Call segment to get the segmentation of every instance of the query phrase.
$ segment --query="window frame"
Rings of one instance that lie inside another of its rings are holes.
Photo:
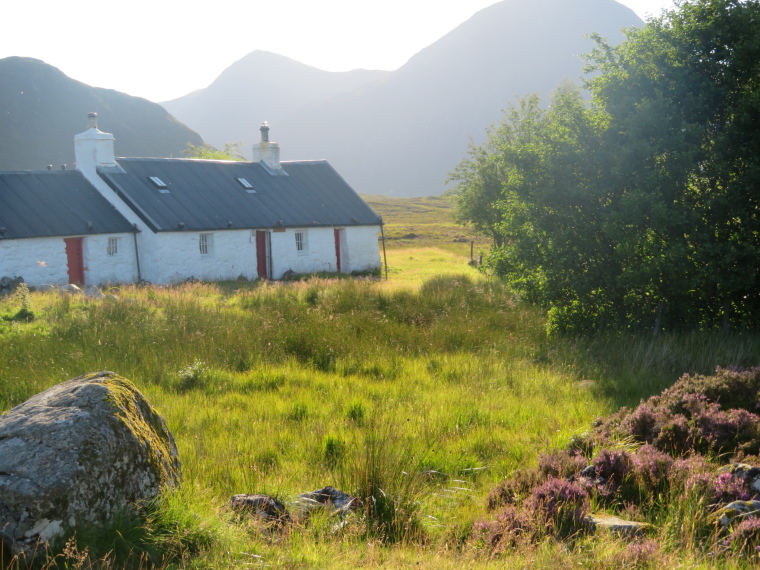
[[[213,258],[214,250],[214,246],[213,233],[208,232],[199,233],[199,239],[198,246],[201,259],[209,259]]]
[[[302,230],[296,231],[295,230],[294,235],[296,250],[297,254],[302,255],[308,254],[308,235],[306,229]]]
[[[106,252],[108,256],[117,256],[119,253],[119,237],[107,237],[107,243]]]

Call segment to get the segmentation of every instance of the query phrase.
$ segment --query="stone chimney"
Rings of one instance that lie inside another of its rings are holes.
[[[114,138],[112,134],[100,131],[97,126],[97,113],[88,113],[88,129],[82,133],[78,134],[74,137],[76,168],[81,171],[89,170],[94,171],[100,167],[118,167],[114,157]]]
[[[261,141],[253,146],[253,162],[263,162],[269,169],[277,171],[282,171],[279,154],[280,151],[278,143],[269,141],[269,127],[266,121],[260,126],[261,137]]]

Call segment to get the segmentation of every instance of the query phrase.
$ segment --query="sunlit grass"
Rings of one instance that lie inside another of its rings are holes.
[[[431,278],[443,275],[465,275],[476,280],[486,279],[475,267],[468,265],[469,257],[459,254],[433,247],[409,247],[395,248],[387,250],[388,278],[388,287],[392,289],[401,286],[409,286],[418,287]]]
[[[32,292],[29,302],[36,319],[27,323],[0,319],[0,404],[4,410],[56,383],[89,371],[111,369],[133,380],[166,419],[176,439],[185,476],[182,491],[160,507],[151,531],[157,536],[156,552],[172,552],[180,567],[404,567],[453,568],[538,567],[613,567],[625,546],[611,540],[590,541],[572,552],[555,543],[515,552],[509,560],[491,560],[465,541],[474,521],[484,514],[486,493],[507,474],[534,461],[541,450],[565,444],[598,417],[661,390],[685,371],[709,372],[716,366],[755,364],[760,356],[760,341],[754,336],[728,337],[711,334],[628,338],[547,339],[541,310],[523,304],[467,264],[468,257],[434,248],[405,247],[388,249],[389,280],[310,279],[292,283],[233,282],[184,284],[170,287],[119,287],[116,300],[95,300]],[[384,512],[390,527],[356,517],[337,533],[328,519],[295,528],[274,540],[253,523],[236,523],[223,506],[232,494],[265,492],[289,502],[298,494],[331,484],[350,492],[371,492],[374,484],[394,501]],[[18,312],[18,299],[0,299],[0,317]],[[389,512],[412,518],[412,524],[396,524]],[[666,566],[681,556],[664,552],[658,560]],[[688,552],[683,558],[697,568],[703,561]]]

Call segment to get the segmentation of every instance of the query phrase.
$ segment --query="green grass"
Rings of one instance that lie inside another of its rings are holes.
[[[8,409],[49,386],[90,371],[110,369],[132,380],[166,419],[178,445],[184,478],[181,490],[166,496],[145,513],[142,527],[123,520],[112,528],[78,535],[77,549],[58,557],[59,567],[75,568],[84,547],[101,568],[362,567],[469,568],[536,567],[636,568],[625,543],[600,536],[569,545],[545,541],[495,558],[469,540],[473,522],[485,516],[485,495],[506,475],[533,462],[542,450],[563,445],[601,416],[661,390],[687,371],[710,373],[716,366],[751,365],[760,361],[759,336],[706,334],[651,337],[546,338],[544,316],[468,266],[469,245],[447,241],[438,247],[449,223],[441,221],[450,207],[441,199],[420,199],[408,204],[410,226],[431,223],[431,245],[420,247],[418,238],[388,250],[389,280],[310,279],[291,283],[227,283],[115,289],[118,300],[90,300],[47,293],[0,299],[0,408]],[[327,485],[358,494],[373,507],[350,517],[339,531],[331,518],[318,516],[279,535],[253,521],[239,521],[223,507],[232,494],[264,492],[290,502],[297,494]],[[663,548],[650,567],[744,567],[739,559],[712,560],[700,544],[686,549],[663,538]],[[387,200],[386,227],[404,225],[403,203]],[[13,320],[23,304],[34,320]]]
[[[132,379],[166,418],[178,444],[184,475],[183,494],[158,509],[145,530],[120,546],[120,552],[151,552],[156,564],[166,552],[184,567],[230,567],[249,559],[280,567],[403,565],[418,559],[437,567],[490,566],[464,542],[473,521],[484,514],[484,496],[505,474],[534,461],[540,450],[563,445],[599,416],[660,390],[684,370],[756,361],[760,342],[752,336],[724,340],[712,335],[572,341],[545,338],[543,317],[535,309],[521,305],[496,283],[461,275],[434,278],[414,288],[413,281],[313,280],[284,284],[191,284],[160,288],[121,287],[116,301],[94,301],[33,292],[29,301],[36,318],[31,322],[3,321],[0,337],[0,392],[4,409],[53,384],[88,371],[112,369]],[[375,499],[375,510],[366,518],[358,517],[336,536],[328,519],[294,530],[273,545],[262,530],[233,522],[222,506],[232,494],[261,492],[287,499],[328,484]],[[559,555],[547,546],[514,555],[541,565]],[[14,314],[18,300],[0,300],[0,314]],[[90,546],[92,554],[105,554],[109,548]],[[575,552],[572,559],[589,561]]]
[[[398,198],[374,195],[363,195],[362,197],[374,211],[382,217],[385,224],[384,228],[387,245],[392,248],[417,247],[434,247],[460,255],[469,257],[472,243],[474,256],[489,246],[489,240],[472,232],[470,228],[459,226],[453,220],[453,205],[447,196],[434,196],[415,198]]]

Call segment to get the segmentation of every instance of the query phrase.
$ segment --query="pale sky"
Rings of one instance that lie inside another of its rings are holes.
[[[157,102],[176,98],[208,85],[228,66],[256,49],[270,51],[327,71],[345,71],[358,68],[392,70],[399,68],[412,56],[444,35],[478,11],[497,2],[490,0],[204,0],[0,0],[0,58],[15,56],[35,57],[57,67],[70,77],[93,86],[110,88]],[[672,0],[617,0],[643,17],[659,14],[662,8],[672,7]]]

